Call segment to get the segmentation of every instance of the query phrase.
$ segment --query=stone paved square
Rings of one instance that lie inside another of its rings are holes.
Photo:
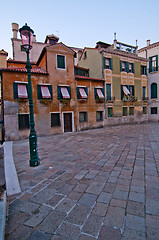
[[[38,150],[41,163],[40,166],[33,168],[29,167],[29,145],[27,139],[13,142],[13,155],[22,193],[16,196],[8,197],[8,212],[6,228],[7,240],[21,239],[26,240],[38,239],[55,240],[129,240],[158,240],[159,212],[159,127],[158,123],[144,123],[109,127],[73,133],[68,133],[46,137],[38,137]]]

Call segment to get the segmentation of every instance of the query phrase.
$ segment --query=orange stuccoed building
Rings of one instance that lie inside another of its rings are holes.
[[[104,98],[104,79],[89,78],[89,69],[82,68],[74,65],[74,50],[61,43],[56,43],[44,47],[37,61],[38,62],[31,62],[32,68],[32,75],[31,73],[34,110],[35,128],[38,136],[57,134],[67,132],[81,131],[81,130],[105,126],[104,125]],[[17,61],[8,59],[5,66],[0,66],[1,90],[1,117],[4,128],[4,140],[13,140],[25,138],[29,137],[29,112],[28,87],[28,79],[24,61]],[[0,53],[0,60],[2,56]]]

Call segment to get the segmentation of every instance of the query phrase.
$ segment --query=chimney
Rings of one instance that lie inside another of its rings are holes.
[[[3,49],[1,50],[0,51],[0,68],[6,68],[7,66],[7,59],[8,53],[4,51],[4,49]]]
[[[147,46],[150,46],[150,40],[147,40]]]
[[[19,25],[16,23],[12,23],[12,24],[13,38],[17,39],[17,34],[19,29]]]
[[[32,37],[32,41],[35,42],[36,42],[36,37],[35,33]]]
[[[116,36],[116,31],[114,34],[114,49],[116,49],[116,45],[117,41]]]

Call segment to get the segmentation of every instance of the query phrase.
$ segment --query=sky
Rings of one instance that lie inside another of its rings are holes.
[[[113,43],[114,35],[116,31],[117,41],[135,46],[138,39],[138,48],[146,47],[146,40],[150,39],[152,43],[159,41],[159,33],[158,29],[159,17],[159,0],[135,0],[131,1],[125,0],[79,0],[74,1],[72,0],[26,0],[28,1],[10,0],[6,1],[1,0],[0,24],[1,28],[0,41],[0,50],[3,49],[8,52],[8,57],[12,57],[12,47],[11,43],[12,33],[12,22],[19,23],[19,27],[22,27],[26,22],[34,31],[34,33],[38,42],[44,42],[47,35],[53,34],[59,37],[59,42],[62,42],[66,45],[73,47],[77,47],[81,48],[86,47],[95,47],[97,41],[102,41],[111,44]],[[20,38],[19,33],[17,38]]]

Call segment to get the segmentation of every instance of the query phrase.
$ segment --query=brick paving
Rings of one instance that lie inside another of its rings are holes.
[[[28,167],[29,153],[28,140],[15,141],[13,144],[13,150],[16,168],[22,191],[21,195],[8,198],[8,215],[6,231],[7,240],[12,240],[16,239],[21,240],[96,240],[94,239],[103,240],[142,240],[146,239],[150,240],[159,239],[159,123],[148,123],[144,124],[126,125],[90,130],[77,133],[68,133],[64,134],[38,138],[38,143],[39,155],[41,162],[40,166],[33,168]]]

